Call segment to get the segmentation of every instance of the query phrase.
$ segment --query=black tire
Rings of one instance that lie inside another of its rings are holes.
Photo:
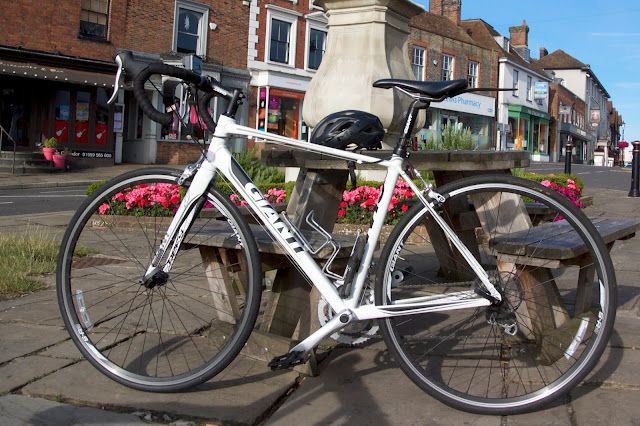
[[[539,184],[509,176],[479,176],[453,182],[437,190],[446,200],[436,209],[439,215],[447,220],[483,266],[506,300],[499,308],[486,307],[445,311],[379,320],[386,345],[407,376],[422,389],[439,400],[455,408],[482,414],[508,415],[534,410],[563,395],[580,382],[595,365],[604,350],[614,323],[616,307],[616,280],[609,253],[592,222],[564,196]],[[376,305],[387,305],[406,298],[467,290],[479,284],[447,238],[432,229],[433,218],[422,204],[412,207],[393,230],[381,254],[375,290]],[[558,228],[561,224],[584,244],[585,250],[579,262],[558,260],[557,255],[541,250],[554,236],[558,242]],[[538,232],[537,243],[530,243],[527,252],[518,238],[531,237]],[[516,214],[518,206],[528,206],[528,214]],[[492,208],[486,208],[490,196],[498,197]],[[530,220],[524,225],[518,223],[524,216]],[[493,220],[496,225],[493,229],[488,225]]]
[[[115,381],[139,390],[162,392],[180,391],[203,383],[224,369],[239,353],[251,333],[259,310],[262,280],[260,260],[255,241],[248,224],[228,197],[212,185],[206,195],[207,203],[181,245],[167,280],[154,286],[140,284],[172,218],[160,217],[173,209],[186,188],[176,186],[181,172],[163,168],[149,168],[130,172],[113,179],[100,187],[82,204],[68,226],[61,245],[57,269],[57,293],[62,316],[73,341],[87,359],[103,373]],[[131,189],[163,196],[153,206],[149,205],[144,216],[136,215],[136,205],[146,201],[135,201],[127,212],[119,194],[127,194],[129,201],[136,197]],[[222,242],[224,249],[209,248]]]

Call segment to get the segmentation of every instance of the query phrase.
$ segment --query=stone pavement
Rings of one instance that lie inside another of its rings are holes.
[[[240,357],[219,376],[192,391],[174,394],[157,394],[134,391],[106,378],[81,357],[63,327],[56,301],[53,277],[47,277],[51,285],[47,291],[0,303],[0,423],[13,425],[40,424],[45,425],[89,424],[122,425],[151,423],[174,424],[255,424],[286,425],[297,424],[416,425],[420,424],[539,425],[640,424],[640,282],[640,237],[617,242],[612,252],[618,278],[619,306],[615,330],[605,354],[588,378],[566,398],[539,412],[516,416],[480,416],[451,409],[420,391],[396,366],[379,338],[359,349],[334,349],[320,363],[320,374],[316,377],[304,377],[295,372],[271,372],[263,363]],[[116,175],[137,166],[119,166],[57,175],[27,176],[0,175],[0,188],[19,188],[87,183]],[[640,219],[640,199],[627,197],[627,192],[592,189],[593,205],[586,209],[587,215]],[[0,217],[0,232],[14,232],[34,225],[60,236],[70,218],[71,212],[23,216]]]

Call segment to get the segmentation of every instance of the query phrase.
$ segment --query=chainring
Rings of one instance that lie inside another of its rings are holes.
[[[367,320],[363,321],[354,321],[330,336],[334,340],[347,345],[359,345],[367,341],[376,334],[379,328],[375,320]],[[322,327],[332,319],[335,313],[323,297],[321,296],[318,302],[318,319]],[[369,288],[364,290],[363,304],[374,304],[374,299],[373,290]]]

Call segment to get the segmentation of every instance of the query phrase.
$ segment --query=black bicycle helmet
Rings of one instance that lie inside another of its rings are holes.
[[[339,149],[345,149],[348,145],[353,144],[360,148],[372,150],[381,148],[381,141],[385,133],[382,125],[379,119],[374,115],[363,111],[353,110],[348,110],[330,114],[318,123],[313,132],[311,138],[311,143],[313,143]]]

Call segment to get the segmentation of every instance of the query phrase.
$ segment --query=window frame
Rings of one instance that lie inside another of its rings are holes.
[[[441,81],[449,81],[454,79],[455,69],[455,56],[446,53],[442,53],[441,58]],[[444,60],[450,58],[451,58],[450,64],[450,68],[445,69],[445,63],[450,62]],[[449,78],[444,78],[446,71]]]
[[[109,22],[110,8],[111,4],[110,0],[104,0],[106,4],[106,13],[98,12],[94,11],[83,7],[84,0],[83,0],[80,7],[80,16],[78,32],[78,37],[82,39],[86,39],[100,41],[107,41],[109,34]],[[96,24],[82,19],[82,15],[84,11],[105,16],[104,36],[100,35],[82,33],[82,23],[86,22],[90,24]]]
[[[328,39],[328,31],[325,25],[308,20],[307,25],[305,43],[305,69],[314,72],[318,70],[321,63],[322,63],[322,58],[317,68],[311,67],[310,64],[310,59],[311,39],[312,31],[315,31],[324,33],[324,47],[322,57],[323,59],[326,52],[327,45]]]
[[[198,34],[198,40],[196,50],[193,54],[205,59],[207,50],[207,41],[209,17],[209,6],[204,4],[185,0],[176,0],[174,8],[173,38],[172,51],[178,53],[187,55],[190,53],[178,52],[178,47],[179,23],[178,19],[181,10],[186,10],[203,15],[199,23]]]
[[[470,88],[478,88],[479,86],[479,75],[480,63],[477,61],[473,60],[469,60],[468,62],[467,71],[467,79],[469,83],[468,83]],[[475,65],[475,74],[471,74],[471,69],[472,65]],[[471,80],[471,79],[473,78],[473,84]]]
[[[276,7],[278,6],[267,5],[267,22],[265,36],[265,53],[264,62],[270,64],[288,67],[295,67],[296,61],[296,57],[298,21],[298,17],[303,15],[296,12]],[[280,62],[271,60],[271,38],[272,24],[273,20],[284,22],[289,24],[289,39],[288,62]]]
[[[426,48],[419,46],[414,45],[412,48],[411,62],[411,66],[414,77],[419,81],[425,81],[426,77],[426,65],[425,67],[426,61],[425,62],[426,54]],[[416,51],[420,53],[421,63],[415,63],[416,55]],[[419,67],[420,71],[420,77],[416,76],[416,67]]]
[[[512,95],[515,97],[519,97],[519,70],[515,69],[514,69],[512,73],[513,79],[513,90]]]

